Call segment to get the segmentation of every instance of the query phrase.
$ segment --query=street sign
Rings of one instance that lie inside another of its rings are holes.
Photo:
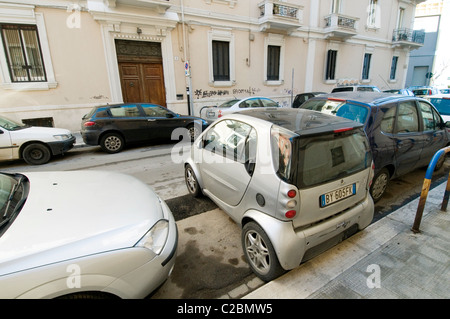
[[[186,61],[184,67],[185,65],[185,76],[190,76],[190,66],[188,61]]]

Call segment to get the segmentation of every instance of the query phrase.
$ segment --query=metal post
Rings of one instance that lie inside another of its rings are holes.
[[[420,231],[419,229],[423,213],[424,208],[428,194],[431,183],[432,175],[434,171],[436,165],[441,156],[445,154],[450,151],[450,147],[446,147],[436,152],[431,161],[427,169],[423,185],[415,218],[414,223],[411,229],[414,233],[419,233]],[[444,195],[444,199],[442,203],[441,209],[442,211],[444,206],[446,210],[449,195],[450,179],[450,174],[448,179],[446,191]]]
[[[441,207],[441,211],[445,211],[444,212],[448,209],[447,208],[450,192],[450,172],[449,175],[447,182],[446,189],[444,195],[443,201]]]

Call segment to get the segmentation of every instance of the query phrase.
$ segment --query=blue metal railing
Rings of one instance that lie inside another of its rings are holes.
[[[436,165],[441,156],[446,153],[450,152],[450,147],[445,147],[436,152],[429,164],[426,172],[417,210],[413,226],[411,230],[415,233],[419,233],[420,231],[419,229],[421,220],[423,215],[423,212],[426,201],[431,183],[432,176]],[[450,192],[450,174],[449,174],[442,204],[441,205],[441,211],[446,211],[448,203]]]

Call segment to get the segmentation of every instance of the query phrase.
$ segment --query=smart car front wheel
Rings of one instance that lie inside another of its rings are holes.
[[[201,194],[201,190],[200,192],[198,181],[194,171],[192,167],[188,164],[187,164],[185,168],[185,180],[187,188],[190,194],[195,197],[199,197]]]
[[[256,222],[249,222],[243,227],[242,236],[242,244],[244,253],[251,268],[256,275],[261,279],[265,281],[269,281],[275,279],[286,271],[281,266],[276,255],[276,253],[269,238],[262,228]]]

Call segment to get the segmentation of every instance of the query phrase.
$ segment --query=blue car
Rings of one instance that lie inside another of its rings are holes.
[[[308,109],[343,117],[357,121],[364,124],[365,131],[370,141],[375,168],[375,175],[370,190],[374,202],[380,200],[386,189],[389,180],[410,172],[420,167],[427,166],[434,155],[439,149],[450,145],[450,137],[442,117],[433,105],[425,99],[397,94],[369,92],[349,92],[347,93],[335,93],[313,98],[304,103],[300,108]],[[445,158],[442,156],[435,169],[441,168]]]
[[[91,111],[83,117],[81,125],[81,135],[86,145],[100,145],[103,150],[108,153],[117,153],[121,151],[125,145],[139,142],[160,141],[166,142],[180,139],[180,136],[193,141],[208,126],[208,122],[198,117],[190,116],[184,116],[173,112],[162,106],[149,103],[126,103],[94,107]]]

